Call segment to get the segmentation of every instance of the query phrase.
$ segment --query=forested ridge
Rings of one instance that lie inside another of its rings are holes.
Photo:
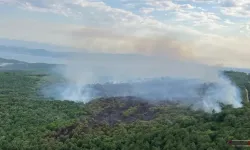
[[[232,139],[245,140],[250,138],[250,106],[249,102],[246,98],[246,89],[250,92],[250,75],[244,73],[228,71],[224,73],[241,89],[244,107],[235,109],[227,105],[221,105],[222,109],[221,113],[206,113],[202,111],[194,111],[188,107],[184,107],[177,103],[169,102],[162,102],[156,105],[135,97],[116,97],[96,99],[86,104],[67,101],[61,101],[44,98],[39,94],[40,85],[44,83],[47,79],[46,74],[41,74],[24,71],[13,71],[9,72],[0,72],[0,149],[5,150],[78,150],[82,149],[105,150],[186,150],[213,150],[236,149],[227,145],[227,141]]]

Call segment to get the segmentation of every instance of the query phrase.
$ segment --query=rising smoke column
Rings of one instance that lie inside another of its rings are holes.
[[[207,112],[211,112],[214,110],[217,112],[221,111],[221,107],[220,107],[219,103],[228,104],[232,105],[233,107],[237,108],[242,106],[241,101],[241,97],[239,89],[231,83],[231,81],[227,78],[223,76],[221,76],[219,80],[220,81],[215,82],[213,86],[208,87],[205,92],[201,97],[201,98],[198,102],[194,104],[194,108],[197,109],[202,109],[206,111]]]

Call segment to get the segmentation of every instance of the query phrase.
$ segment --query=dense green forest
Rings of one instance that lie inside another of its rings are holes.
[[[231,139],[249,139],[250,135],[250,106],[246,97],[246,89],[250,92],[250,74],[229,71],[225,73],[241,89],[244,107],[235,109],[230,106],[222,105],[222,112],[209,114],[202,111],[194,111],[187,107],[181,106],[177,103],[163,102],[159,105],[152,104],[134,97],[124,97],[102,98],[94,100],[86,104],[67,101],[60,101],[43,98],[39,93],[39,88],[47,79],[45,74],[35,74],[31,72],[17,71],[10,72],[0,72],[0,149],[5,150],[77,150],[85,149],[90,150],[173,150],[215,150],[236,149],[227,145],[227,141]]]

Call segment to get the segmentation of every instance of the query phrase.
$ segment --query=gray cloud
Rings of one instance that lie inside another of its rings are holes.
[[[240,17],[245,18],[250,16],[250,11],[249,7],[250,5],[250,1],[240,0],[221,0],[219,1],[221,12],[225,15],[233,16],[236,17]]]
[[[236,7],[237,5],[237,1],[233,0],[222,0],[220,3],[222,7]]]

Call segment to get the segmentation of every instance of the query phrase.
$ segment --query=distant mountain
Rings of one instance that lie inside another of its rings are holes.
[[[43,49],[32,49],[21,47],[16,47],[10,46],[0,45],[0,52],[9,53],[21,54],[28,55],[38,56],[51,57],[65,57],[70,56],[74,54],[76,53],[70,52],[60,52],[50,51]]]
[[[40,62],[47,63],[47,62],[56,64],[60,64],[65,60],[78,59],[82,60],[87,63],[96,63],[96,60],[100,61],[98,62],[103,62],[112,61],[112,64],[114,61],[129,60],[148,60],[147,56],[140,55],[134,54],[121,54],[101,53],[92,53],[84,51],[80,51],[76,52],[72,51],[65,52],[61,51],[53,51],[45,49],[33,49],[24,47],[20,47],[1,45],[0,43],[0,57],[10,59],[15,59],[28,62]],[[34,59],[33,56],[38,57]],[[57,60],[54,59],[59,59]]]
[[[57,64],[62,64],[66,62],[64,61],[78,59],[83,62],[90,67],[94,64],[98,64],[100,62],[106,62],[106,64],[114,64],[114,62],[120,62],[130,60],[132,60],[128,62],[137,62],[144,65],[144,61],[150,61],[152,58],[146,56],[135,54],[122,54],[100,53],[92,53],[85,50],[76,49],[67,47],[56,46],[56,45],[25,41],[17,40],[13,40],[0,38],[0,57],[8,59],[17,60],[33,63]],[[234,68],[224,67],[220,70],[229,70],[243,72],[250,73],[250,69],[244,68]],[[10,64],[1,64],[7,66]]]
[[[67,51],[72,50],[76,51],[78,50],[70,47],[57,46],[57,45],[41,43],[37,42],[29,41],[16,40],[12,39],[0,38],[0,45],[3,45],[11,47],[24,47],[30,49],[46,49],[56,51]]]
[[[29,63],[21,61],[10,59],[8,59],[0,58],[0,71],[13,70],[42,70],[40,69],[48,70],[53,67],[56,66],[52,64],[40,63]]]
[[[16,63],[14,64],[22,63],[26,63],[24,62],[12,59],[8,59],[0,58],[0,63]]]
[[[56,46],[56,45],[33,42],[32,42],[17,40],[4,39],[0,38],[0,55],[1,57],[1,53],[9,53],[14,54],[12,53],[18,54],[35,56],[44,57],[62,58],[75,56],[79,57],[80,55],[82,59],[93,59],[91,58],[98,59],[109,59],[107,60],[113,59],[117,57],[118,61],[119,59],[123,59],[136,58],[145,57],[145,56],[134,54],[121,54],[101,53],[94,53],[90,52],[87,50],[83,49],[79,49],[68,47]]]

